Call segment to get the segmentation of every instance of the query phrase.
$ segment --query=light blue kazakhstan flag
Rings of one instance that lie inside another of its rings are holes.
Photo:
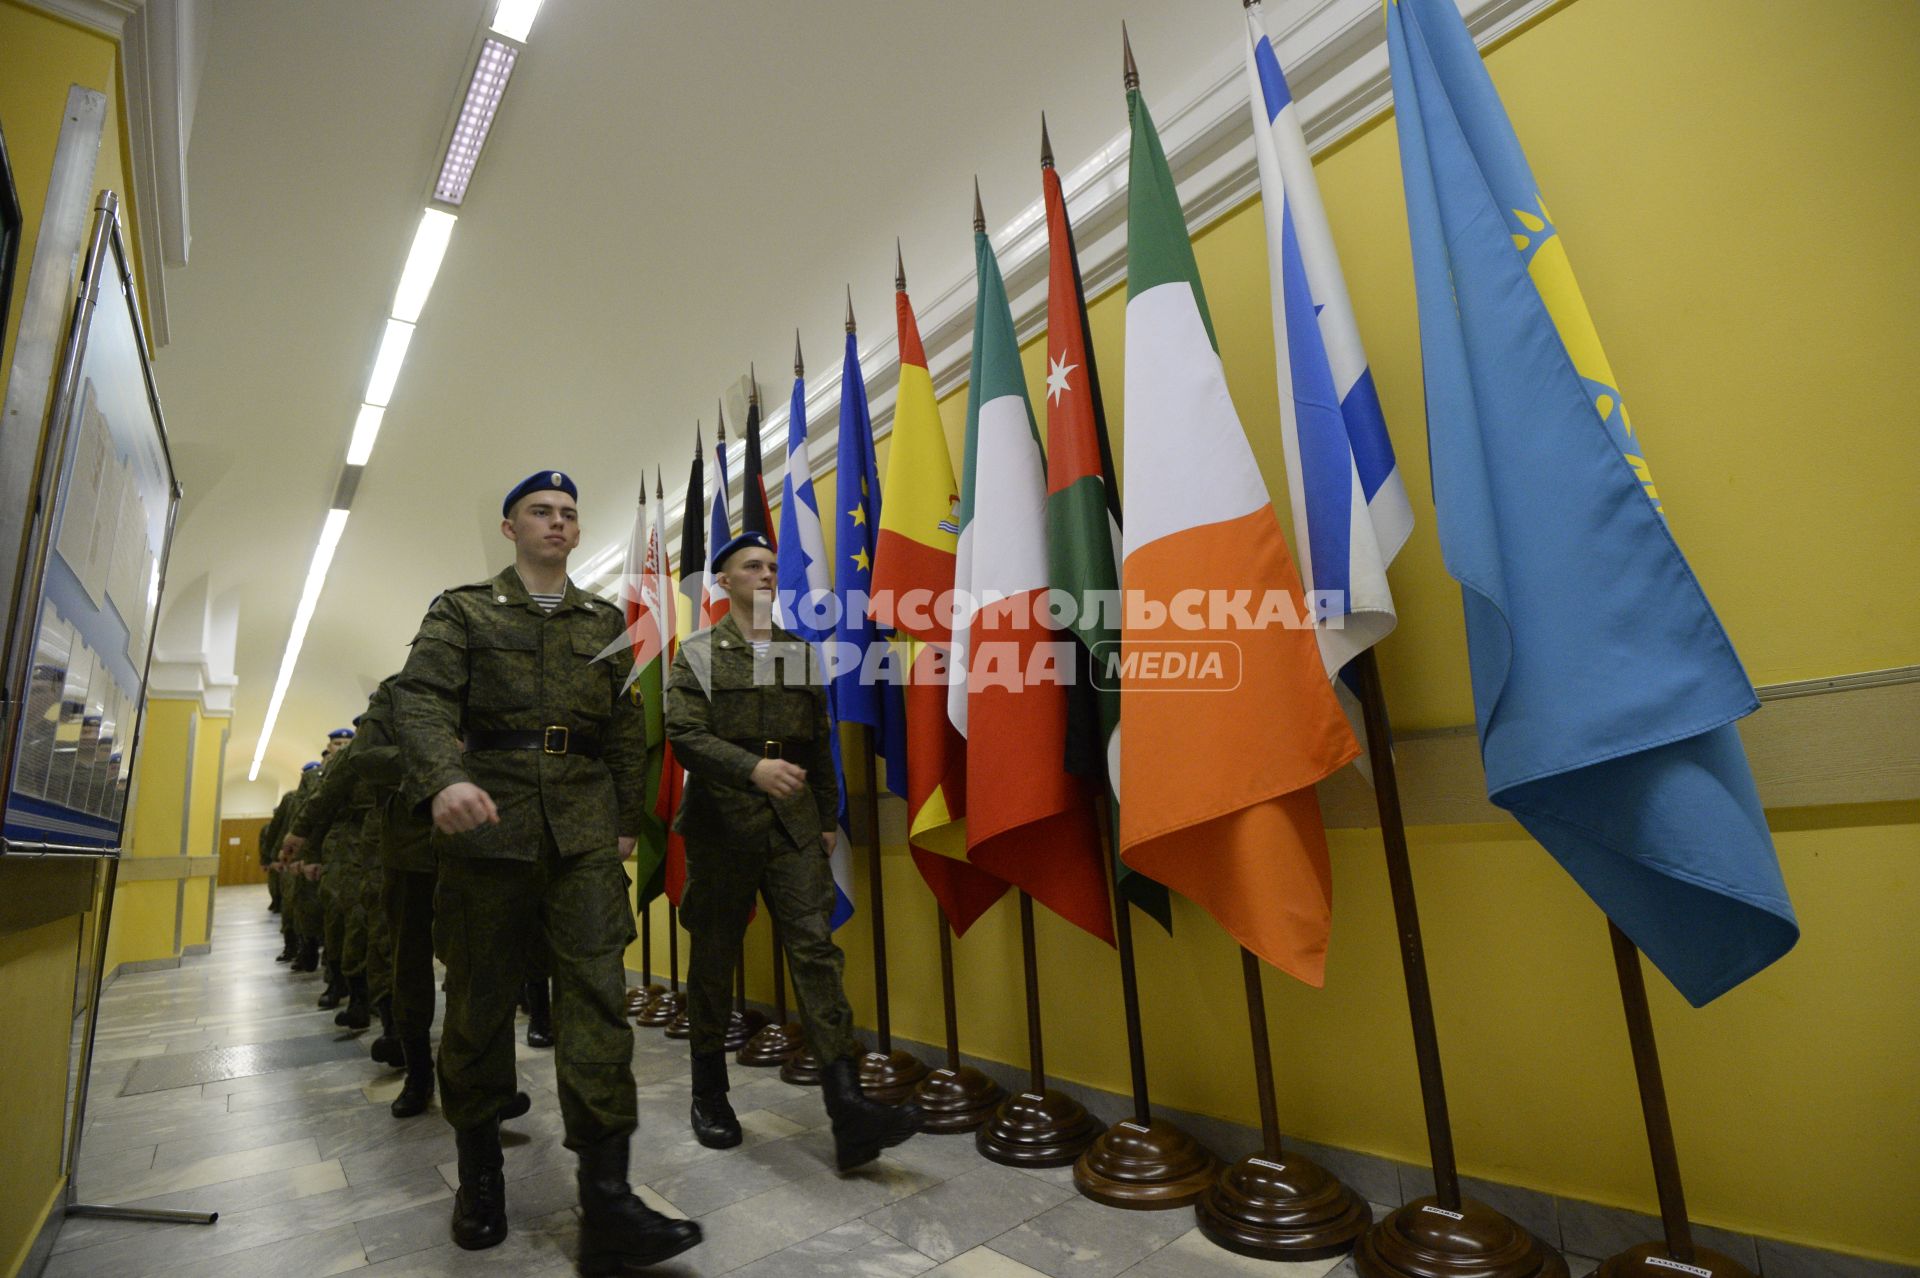
[[[1451,0],[1388,0],[1386,12],[1395,107],[1416,278],[1433,478],[1442,555],[1462,589],[1476,712],[1490,799],[1513,813],[1695,1006],[1707,1003],[1789,951],[1799,934],[1735,722],[1759,706],[1737,656],[1665,523],[1645,460],[1554,226],[1488,73]]]
[[[833,634],[830,622],[832,594],[820,517],[807,445],[808,436],[803,377],[796,375],[792,390],[782,502],[775,617],[779,626],[817,646]],[[845,827],[845,779],[837,727],[829,698],[830,737],[835,778],[842,796],[836,847],[829,860],[835,895],[829,917],[830,929],[837,929],[853,916],[850,840]]]

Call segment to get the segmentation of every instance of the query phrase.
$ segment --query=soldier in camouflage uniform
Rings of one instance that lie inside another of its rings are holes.
[[[276,962],[290,962],[299,956],[300,938],[293,925],[293,907],[288,898],[291,875],[284,871],[285,863],[279,857],[280,845],[288,828],[298,792],[297,788],[281,795],[271,817],[261,833],[261,856],[269,881],[272,906],[280,915],[283,949]],[[308,771],[317,771],[320,765],[316,762],[304,766],[301,776],[303,783]]]
[[[355,773],[350,762],[356,743],[350,734],[342,750],[324,771],[321,786],[296,817],[291,836],[298,850],[311,842],[320,848],[322,899],[326,914],[326,962],[329,984],[317,1003],[322,1009],[338,1007],[344,996],[348,1005],[336,1018],[336,1023],[351,1029],[365,1029],[371,1023],[366,974],[366,917],[361,898],[361,882],[366,874],[359,834],[374,800],[373,788]]]
[[[624,948],[636,936],[623,861],[644,818],[645,731],[619,609],[582,592],[566,578],[566,562],[580,537],[575,485],[560,472],[539,472],[511,490],[503,504],[502,534],[515,543],[515,563],[493,579],[446,591],[432,603],[394,690],[407,803],[431,810],[439,862],[438,912],[447,940],[447,1002],[439,1065],[443,1112],[456,1132],[459,1183],[450,1232],[463,1249],[491,1248],[506,1237],[504,1162],[498,1120],[514,1089],[514,1012],[531,945],[546,944],[555,988],[556,1075],[568,1147],[577,1153],[582,1222],[580,1272],[613,1275],[678,1254],[701,1240],[697,1223],[667,1218],[646,1208],[627,1185],[629,1143],[637,1117],[631,1030],[624,1011]]]
[[[290,970],[304,973],[318,970],[324,927],[324,913],[320,895],[319,876],[321,868],[317,848],[306,844],[296,844],[291,840],[292,826],[321,785],[327,762],[338,753],[341,743],[330,741],[319,763],[305,769],[288,815],[288,824],[282,836],[278,859],[287,878],[287,909],[293,929],[300,939],[299,955],[292,961]]]
[[[719,547],[711,564],[731,602],[726,617],[681,644],[668,680],[665,725],[676,758],[689,773],[676,828],[686,840],[687,884],[679,917],[693,937],[688,976],[694,1135],[705,1145],[721,1149],[741,1142],[740,1126],[728,1101],[724,1035],[733,970],[756,893],[765,898],[783,940],[810,1047],[823,1064],[822,1084],[841,1171],[862,1165],[918,1131],[923,1117],[915,1106],[882,1106],[867,1100],[858,1088],[858,1051],[842,980],[844,958],[831,936],[832,883],[828,859],[835,843],[838,799],[823,673],[811,645],[771,624],[777,562],[767,537],[750,531]]]

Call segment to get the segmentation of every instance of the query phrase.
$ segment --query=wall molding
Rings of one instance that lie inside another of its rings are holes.
[[[1379,0],[1318,0],[1266,13],[1268,29],[1294,94],[1311,154],[1319,153],[1385,113],[1392,106],[1385,28]],[[1143,49],[1143,81],[1191,233],[1197,234],[1259,192],[1243,50],[1237,42],[1182,96],[1178,87],[1154,83],[1150,50]],[[1130,133],[1124,129],[1062,178],[1087,296],[1095,296],[1125,280],[1126,212]],[[1047,249],[1043,199],[1037,197],[991,235],[1007,287],[1018,337],[1023,342],[1045,328]],[[936,291],[910,288],[936,394],[945,395],[966,381],[969,371],[976,283],[971,272]],[[890,434],[899,370],[897,338],[890,325],[859,352],[876,440]],[[815,473],[835,462],[841,376],[835,370],[810,378],[805,400],[810,460]],[[1553,7],[1560,0],[1455,0],[1478,46],[1497,41]],[[625,550],[625,537],[599,548],[574,574],[582,588],[610,587]],[[785,440],[791,415],[781,395],[763,419],[763,440]],[[686,498],[685,486],[668,494],[668,537],[676,547]],[[730,442],[729,469],[737,488],[743,476],[744,440]],[[776,498],[787,463],[783,448],[779,464],[767,463],[764,482]]]
[[[190,856],[176,855],[154,856],[122,855],[117,879],[120,885],[136,882],[163,881],[183,881],[192,878],[218,875],[219,856]]]

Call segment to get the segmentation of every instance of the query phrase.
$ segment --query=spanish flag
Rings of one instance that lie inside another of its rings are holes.
[[[1128,90],[1132,135],[1129,189],[1125,383],[1123,589],[1127,597],[1120,663],[1122,709],[1120,843],[1123,862],[1203,906],[1245,949],[1312,986],[1322,985],[1331,909],[1331,874],[1315,783],[1357,756],[1358,746],[1328,682],[1302,597],[1301,583],[1229,391],[1177,193],[1148,110],[1137,89]]]

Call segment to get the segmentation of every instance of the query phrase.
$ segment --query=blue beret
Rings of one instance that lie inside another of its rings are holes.
[[[316,770],[322,768],[323,765],[318,761],[314,761],[304,764],[302,770],[303,772]]]
[[[502,518],[508,518],[514,505],[528,494],[540,491],[555,490],[565,492],[568,496],[577,500],[578,494],[574,481],[564,473],[556,470],[538,472],[527,477],[508,492],[502,504]]]
[[[740,550],[751,547],[755,547],[771,551],[775,549],[766,535],[755,530],[738,534],[720,546],[711,558],[711,570],[715,572],[721,571],[722,566],[731,555]]]
[[[349,727],[332,730],[328,735],[330,740],[341,739],[350,739],[354,737],[355,733],[354,729]]]

